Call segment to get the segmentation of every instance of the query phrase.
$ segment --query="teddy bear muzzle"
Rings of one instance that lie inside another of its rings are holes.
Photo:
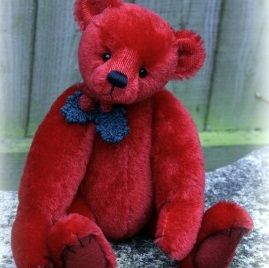
[[[114,70],[112,70],[112,71],[108,73],[107,80],[111,85],[115,87],[122,88],[122,89],[126,87],[128,83],[128,77],[124,74],[121,72]]]

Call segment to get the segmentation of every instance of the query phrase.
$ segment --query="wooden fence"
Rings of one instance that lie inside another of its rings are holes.
[[[269,127],[269,89],[269,75],[267,74],[269,65],[269,0],[136,0],[132,2],[148,7],[158,12],[177,29],[186,28],[196,31],[204,38],[207,52],[207,60],[204,67],[197,77],[189,81],[183,82],[172,82],[167,86],[184,102],[191,112],[201,132],[212,131],[221,131],[221,136],[229,130],[239,131],[240,144],[245,137],[245,131],[256,130],[267,131]],[[13,144],[11,138],[18,140],[31,137],[53,101],[63,90],[72,84],[81,80],[77,64],[77,47],[80,34],[73,18],[73,0],[1,0],[0,7],[0,135],[9,140],[2,151],[12,152],[9,146]],[[254,144],[263,143],[256,138]],[[207,143],[207,132],[203,141]]]

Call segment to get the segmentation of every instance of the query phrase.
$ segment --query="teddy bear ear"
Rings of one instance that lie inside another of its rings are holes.
[[[176,33],[176,43],[178,48],[177,53],[178,51],[178,62],[175,74],[175,79],[186,79],[190,78],[196,74],[203,65],[206,57],[206,53],[204,48],[204,44],[202,38],[197,34],[191,31],[187,30],[181,30]]]
[[[74,16],[80,27],[81,31],[84,31],[89,23],[92,17],[101,13],[107,8],[112,7],[118,7],[122,4],[122,0],[77,0],[75,1],[74,12]]]

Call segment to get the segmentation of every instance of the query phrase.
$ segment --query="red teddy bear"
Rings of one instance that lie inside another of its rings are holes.
[[[120,0],[76,0],[75,15],[82,32],[79,48],[79,65],[84,82],[68,89],[58,98],[41,124],[33,140],[20,185],[18,210],[12,233],[12,249],[18,268],[41,267],[95,268],[116,266],[115,255],[109,242],[131,237],[143,230],[154,237],[157,245],[173,259],[180,261],[180,267],[215,268],[227,267],[242,236],[252,229],[252,220],[245,210],[234,203],[220,202],[204,213],[204,169],[202,152],[194,123],[183,105],[164,87],[170,79],[186,79],[192,77],[203,65],[205,54],[201,38],[196,34],[187,30],[176,31],[164,20],[153,12],[133,4],[124,3]]]

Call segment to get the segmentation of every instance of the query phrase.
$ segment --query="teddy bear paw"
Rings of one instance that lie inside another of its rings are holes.
[[[62,268],[94,268],[98,267],[103,268],[109,268],[109,263],[102,248],[92,234],[83,238],[78,238],[76,245],[66,245],[61,255]]]

